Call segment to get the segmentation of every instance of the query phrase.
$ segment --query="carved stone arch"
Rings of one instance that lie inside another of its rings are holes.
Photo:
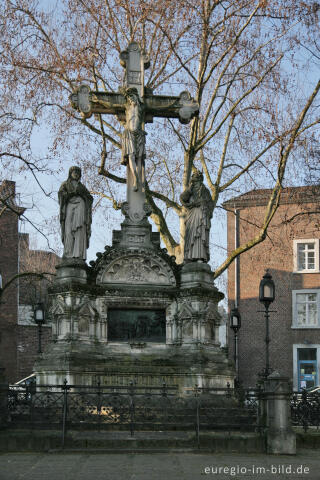
[[[62,315],[66,313],[66,305],[61,301],[56,301],[52,306],[49,311],[49,312],[53,319],[56,315]]]
[[[192,316],[196,314],[190,303],[184,302],[179,306],[178,310],[177,315],[179,319],[188,318],[192,318]]]
[[[90,324],[96,320],[97,318],[97,312],[92,306],[89,301],[87,301],[83,303],[76,309],[78,325],[78,334],[86,336],[90,336]]]
[[[87,301],[78,306],[78,308],[74,310],[80,315],[87,315],[93,318],[96,317],[97,313],[97,311],[90,303],[90,301]]]
[[[143,251],[136,253],[126,253],[114,259],[106,265],[100,267],[97,277],[97,284],[142,285],[168,286],[175,287],[176,283],[175,275],[167,262],[157,255],[149,255]]]
[[[55,339],[59,337],[65,329],[64,328],[68,314],[67,312],[68,308],[66,304],[64,303],[63,298],[58,298],[51,307],[49,311],[50,316],[52,321],[52,330],[53,338]]]
[[[205,317],[207,320],[208,321],[213,323],[217,326],[219,326],[221,323],[221,316],[219,312],[216,304],[212,302],[209,302],[205,312]]]
[[[180,325],[180,334],[183,340],[187,339],[191,339],[193,336],[193,318],[196,313],[192,307],[188,302],[183,302],[177,312],[178,322]]]

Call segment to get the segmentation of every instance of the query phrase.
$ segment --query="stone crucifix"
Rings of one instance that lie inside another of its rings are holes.
[[[188,92],[184,91],[177,96],[153,95],[152,90],[144,87],[144,72],[149,66],[149,60],[137,42],[131,42],[125,51],[121,52],[120,57],[121,65],[125,68],[125,72],[123,85],[118,92],[107,92],[91,91],[87,85],[81,85],[70,97],[71,103],[74,108],[81,112],[82,116],[88,118],[95,113],[116,115],[118,119],[124,126],[124,130],[122,138],[122,164],[127,166],[127,200],[126,213],[133,222],[139,222],[146,216],[145,199],[145,170],[144,165],[146,153],[145,145],[146,141],[145,123],[152,123],[154,117],[177,118],[185,125],[199,112],[199,106]]]

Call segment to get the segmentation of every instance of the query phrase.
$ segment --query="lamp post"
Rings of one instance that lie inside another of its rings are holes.
[[[269,310],[270,304],[274,301],[275,297],[275,285],[270,274],[267,269],[265,274],[262,279],[260,283],[259,290],[259,301],[264,304],[265,308],[266,335],[265,339],[266,349],[266,362],[265,367],[264,376],[266,379],[271,372],[269,358],[269,345],[270,341],[269,330]]]
[[[239,381],[239,371],[238,350],[238,331],[240,330],[241,326],[241,316],[239,312],[237,307],[236,307],[231,310],[229,319],[229,323],[230,327],[234,332],[234,359],[236,371],[236,384],[238,387]]]
[[[39,303],[35,306],[34,313],[34,318],[35,322],[38,326],[38,353],[41,354],[42,352],[41,344],[42,330],[42,326],[45,322],[45,314],[44,307],[43,303]]]

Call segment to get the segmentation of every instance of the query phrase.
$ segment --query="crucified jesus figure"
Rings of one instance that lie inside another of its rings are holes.
[[[142,189],[144,178],[144,163],[146,154],[145,151],[145,142],[146,133],[142,128],[144,120],[144,106],[139,97],[137,89],[132,87],[126,89],[124,95],[126,99],[126,105],[125,110],[126,118],[126,122],[122,140],[122,160],[120,164],[127,165],[129,161],[129,166],[133,176],[133,190],[138,191],[140,185]]]

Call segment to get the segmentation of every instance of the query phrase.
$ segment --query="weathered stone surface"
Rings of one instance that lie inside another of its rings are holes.
[[[181,289],[199,288],[203,290],[203,292],[208,292],[209,289],[217,299],[216,301],[222,300],[225,296],[214,287],[213,274],[209,265],[205,263],[201,262],[191,262],[183,264],[181,271]]]
[[[61,264],[56,267],[57,273],[56,282],[63,284],[75,283],[82,284],[87,284],[87,268],[86,264],[82,264],[77,263],[73,265],[69,263],[65,264],[62,260]]]
[[[232,366],[221,353],[219,347],[184,348],[159,344],[148,344],[144,346],[116,343],[104,345],[98,343],[90,345],[76,341],[54,343],[47,352],[37,363],[36,368],[38,382],[44,384],[50,383],[57,384],[62,384],[65,378],[72,384],[94,385],[99,379],[102,385],[129,385],[130,381],[134,381],[136,385],[143,385],[158,386],[165,382],[169,385],[178,385],[181,393],[185,393],[187,389],[196,386],[226,388],[228,382],[232,384],[234,376]]]
[[[193,263],[183,266],[181,289],[180,269],[173,258],[159,248],[158,236],[153,236],[150,229],[145,231],[147,239],[145,248],[129,242],[127,227],[123,224],[121,232],[114,233],[113,246],[107,247],[104,253],[98,254],[97,261],[92,263],[88,276],[88,284],[79,286],[71,291],[64,285],[53,290],[51,315],[54,327],[55,341],[38,362],[35,368],[40,383],[61,383],[66,377],[69,383],[90,384],[98,377],[103,384],[127,385],[133,380],[139,385],[159,385],[164,381],[169,385],[178,385],[182,394],[196,385],[207,387],[226,387],[228,381],[232,386],[235,369],[218,343],[218,330],[220,322],[217,306],[222,294],[214,287],[210,266],[202,263]],[[166,341],[161,343],[135,340],[108,342],[108,309],[148,309],[165,311],[166,325]],[[128,247],[123,248],[123,236]]]
[[[69,173],[67,181],[63,182],[59,190],[60,219],[61,229],[61,237],[64,247],[63,259],[86,259],[86,251],[89,245],[89,241],[91,233],[92,211],[92,204],[93,198],[84,185],[80,182],[81,174],[81,168],[74,166],[69,169]]]
[[[175,118],[179,119],[180,123],[186,124],[199,113],[199,106],[196,101],[192,98],[189,92],[184,91],[178,96],[155,95],[145,92],[144,101],[146,109],[145,114],[145,123],[152,123],[154,117]],[[121,92],[103,92],[91,91],[87,85],[81,85],[71,94],[70,99],[72,106],[79,111],[86,119],[95,113],[110,114],[115,114],[119,120],[125,121],[125,98]]]
[[[167,264],[160,258],[155,258],[142,253],[138,254],[127,254],[114,260],[104,269],[99,272],[97,279],[98,284],[120,284],[151,285],[149,284],[164,286],[175,286],[176,283],[174,275]]]
[[[291,426],[290,404],[291,390],[288,378],[275,371],[267,379],[265,383],[265,393],[264,393],[267,409],[267,453],[274,454],[296,454],[296,435]]]
[[[141,98],[144,96],[144,70],[150,67],[150,61],[147,55],[142,50],[137,42],[131,42],[128,46],[126,50],[122,51],[120,55],[120,61],[121,65],[125,68],[125,72],[124,85],[129,88],[136,88]]]
[[[68,284],[59,283],[53,288],[51,313],[55,341],[43,355],[36,365],[35,370],[40,383],[62,383],[65,377],[69,383],[91,385],[99,378],[102,384],[128,385],[133,380],[139,385],[159,385],[164,381],[169,385],[178,385],[181,393],[196,385],[207,387],[226,387],[228,382],[233,385],[234,369],[225,352],[220,348],[218,337],[220,318],[217,308],[218,302],[223,296],[214,285],[210,268],[207,264],[195,262],[184,265],[182,270],[160,245],[158,234],[153,234],[150,227],[143,222],[137,226],[125,221],[118,232],[114,232],[112,246],[106,248],[104,253],[97,254],[97,260],[91,263],[86,284],[72,284],[68,290]],[[164,311],[166,320],[166,342],[140,342],[138,338],[125,341],[112,342],[108,340],[108,313],[110,309],[131,309]],[[141,237],[144,241],[136,241],[132,237]]]
[[[192,174],[189,186],[182,193],[180,197],[182,203],[186,211],[185,218],[184,260],[185,262],[199,260],[206,262],[210,260],[209,247],[209,241],[210,225],[213,208],[213,204],[210,192],[203,183],[203,174],[198,171]]]

